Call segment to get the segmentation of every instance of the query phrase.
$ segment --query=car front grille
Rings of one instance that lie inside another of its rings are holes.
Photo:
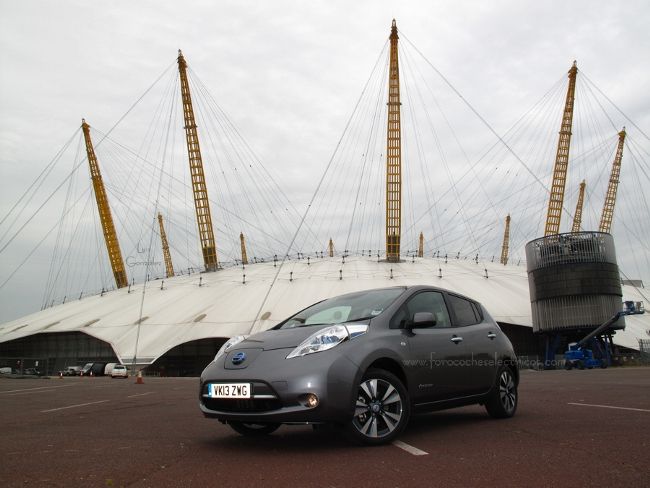
[[[208,398],[204,397],[202,400],[205,407],[213,411],[232,412],[240,412],[244,413],[255,412],[263,412],[277,410],[283,406],[279,399],[275,399],[218,399]]]

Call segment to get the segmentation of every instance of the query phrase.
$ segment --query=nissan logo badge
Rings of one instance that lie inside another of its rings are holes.
[[[245,361],[246,357],[246,353],[244,352],[238,352],[233,356],[231,360],[234,365],[239,365]]]

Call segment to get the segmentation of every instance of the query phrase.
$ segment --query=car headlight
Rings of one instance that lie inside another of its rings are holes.
[[[240,335],[233,337],[224,343],[215,356],[213,362],[230,350],[232,347],[244,340],[249,336],[246,335]]]
[[[362,324],[352,324],[347,326],[341,325],[336,325],[319,330],[310,336],[293,350],[285,359],[304,356],[310,354],[328,350],[347,340],[352,339],[365,333],[368,329],[368,325]]]

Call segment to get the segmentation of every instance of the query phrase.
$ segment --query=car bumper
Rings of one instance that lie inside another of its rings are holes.
[[[355,376],[359,367],[348,358],[332,350],[290,359],[284,359],[294,349],[263,351],[248,367],[241,369],[225,369],[225,356],[207,366],[201,377],[199,397],[199,406],[205,416],[223,421],[298,423],[343,423],[352,418],[355,389]],[[210,383],[251,383],[251,399],[211,399],[208,394]],[[312,408],[306,405],[307,394],[315,394],[319,401],[317,406]]]

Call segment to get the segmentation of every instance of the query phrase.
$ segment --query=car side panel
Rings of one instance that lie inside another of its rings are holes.
[[[453,328],[434,328],[413,329],[408,335],[410,359],[406,361],[411,397],[414,403],[423,403],[456,397],[465,388],[466,378],[465,371],[456,365],[464,363],[467,358],[467,349],[462,342],[455,342],[451,340],[457,337],[457,331]]]
[[[464,390],[457,392],[463,396],[487,393],[494,383],[499,355],[498,347],[500,343],[497,339],[498,335],[503,334],[495,323],[483,322],[478,324],[455,328],[459,336],[463,337],[463,344],[468,352],[466,360],[460,369],[464,379]]]

